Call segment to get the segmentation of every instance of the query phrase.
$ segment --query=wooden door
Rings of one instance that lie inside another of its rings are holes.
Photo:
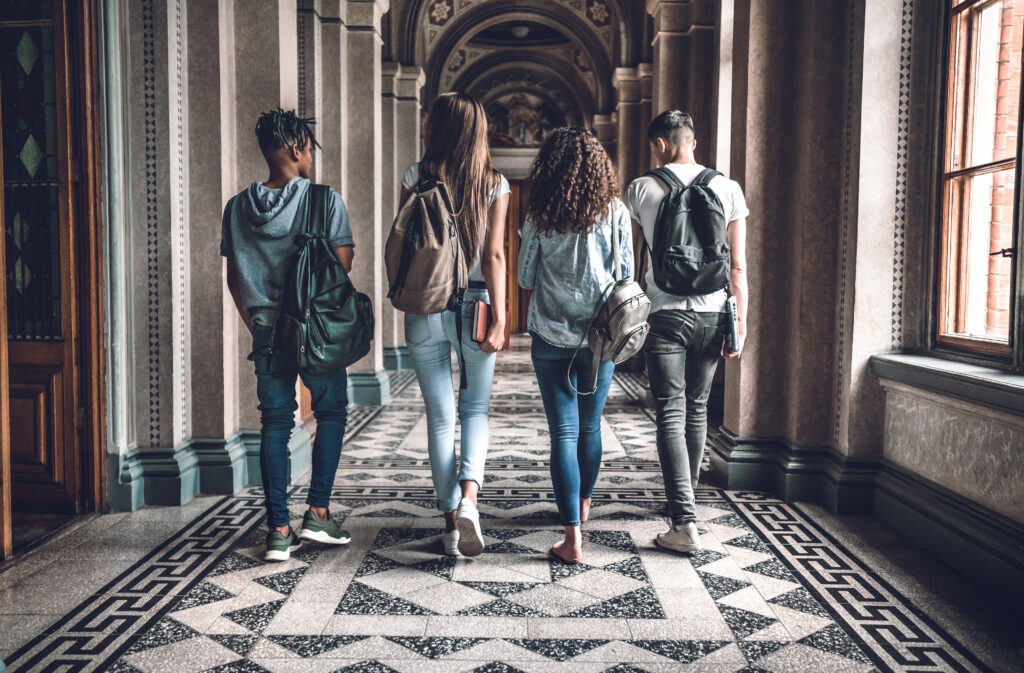
[[[78,308],[77,303],[73,181],[77,179],[70,149],[69,107],[70,93],[66,9],[63,0],[5,3],[0,14],[0,125],[2,137],[3,220],[6,282],[5,303],[9,357],[10,444],[9,463],[14,511],[76,513],[83,507],[82,463],[78,430],[80,419],[77,372]]]
[[[525,180],[510,181],[511,191],[506,225],[505,248],[508,271],[508,279],[506,289],[508,309],[512,333],[527,332],[527,312],[531,291],[518,288],[518,269],[520,245],[519,231],[525,221],[527,200],[529,195],[529,182]]]

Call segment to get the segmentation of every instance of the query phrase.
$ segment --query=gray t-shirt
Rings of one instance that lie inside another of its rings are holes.
[[[268,189],[259,182],[254,182],[227,203],[222,221],[221,255],[235,261],[243,303],[255,324],[272,325],[289,260],[296,249],[293,240],[305,227],[304,207],[310,184],[309,180],[297,176],[281,189]],[[329,241],[333,248],[354,245],[346,208],[340,195],[332,189],[327,211]]]

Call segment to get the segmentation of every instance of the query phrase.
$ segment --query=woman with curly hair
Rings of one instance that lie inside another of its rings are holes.
[[[592,356],[589,349],[576,350],[583,343],[592,316],[614,282],[613,265],[620,265],[622,278],[634,273],[630,217],[623,203],[616,196],[618,189],[615,167],[596,137],[584,128],[559,128],[545,141],[531,170],[532,187],[522,234],[519,282],[524,289],[533,289],[528,316],[528,329],[532,336],[532,358],[549,426],[553,490],[566,536],[550,552],[569,564],[582,561],[581,522],[586,522],[602,456],[600,422],[614,367],[610,361],[601,364],[593,394],[578,394],[577,382],[592,380]],[[619,260],[613,257],[613,226],[618,229],[620,248]]]

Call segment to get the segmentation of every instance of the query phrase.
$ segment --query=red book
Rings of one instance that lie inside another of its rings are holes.
[[[486,338],[488,332],[493,322],[492,316],[489,304],[481,300],[473,300],[473,317],[471,339],[477,343],[482,343]],[[500,350],[505,350],[508,348],[510,339],[510,321],[506,313],[506,318],[504,340],[504,344]]]

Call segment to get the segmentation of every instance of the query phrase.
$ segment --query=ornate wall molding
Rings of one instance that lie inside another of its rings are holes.
[[[914,6],[914,0],[903,0],[900,55],[899,94],[899,113],[897,147],[896,192],[894,227],[894,246],[891,337],[893,350],[900,350],[903,346],[903,324],[907,210],[908,160],[910,125],[910,95],[911,91]]]
[[[151,446],[158,446],[161,440],[160,427],[161,406],[160,401],[161,373],[160,369],[161,341],[160,329],[161,301],[159,283],[159,232],[158,199],[159,195],[156,93],[156,77],[154,7],[154,0],[140,0],[142,31],[144,100],[143,105],[145,180],[145,214],[147,315],[146,320],[147,362],[147,443]]]

